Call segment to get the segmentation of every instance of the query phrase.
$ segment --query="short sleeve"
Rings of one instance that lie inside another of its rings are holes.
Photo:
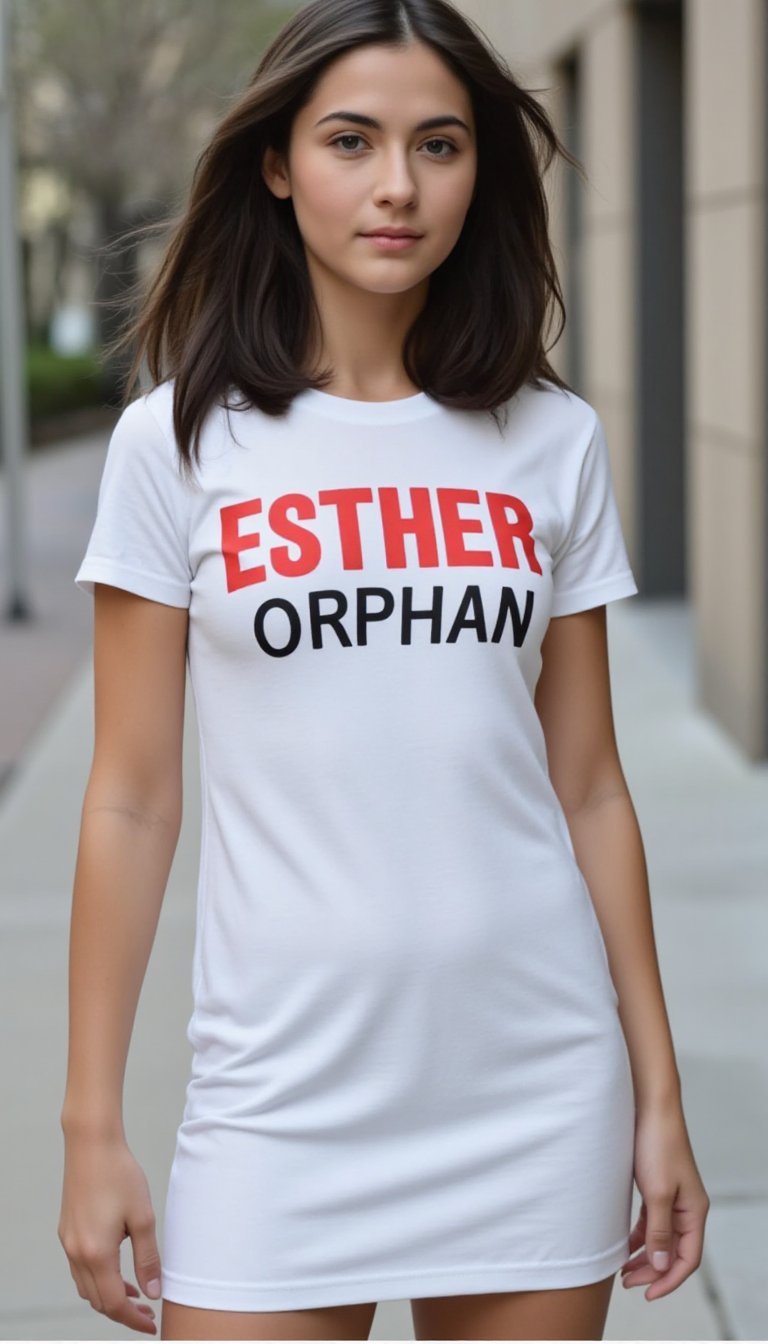
[[[184,483],[177,464],[177,452],[147,404],[145,395],[126,406],[111,433],[100,483],[95,520],[86,551],[73,582],[83,591],[93,595],[95,581],[116,586],[168,605],[189,608],[191,593],[187,514]]]
[[[598,416],[579,473],[571,523],[563,540],[553,555],[552,572],[553,591],[551,615],[558,616],[572,613],[635,594],[639,591],[630,566],[613,486],[608,448],[602,424]]]

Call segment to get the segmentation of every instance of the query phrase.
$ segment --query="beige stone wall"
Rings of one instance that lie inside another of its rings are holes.
[[[619,0],[463,0],[461,10],[476,22],[528,87],[541,89],[539,96],[562,134],[563,90],[557,63],[578,45],[583,63],[583,146],[581,155],[590,181],[584,193],[584,382],[577,390],[596,406],[604,423],[609,444],[616,491],[631,561],[637,557],[631,479],[634,446],[632,437],[633,379],[632,303],[633,187],[628,151],[631,128],[631,24]],[[562,166],[555,164],[548,181],[553,244],[563,282],[567,280],[568,264],[565,231]],[[567,377],[563,353],[564,337],[551,352],[554,365]]]
[[[768,520],[766,378],[766,144],[766,0],[686,0],[683,10],[685,285],[687,532],[687,597],[692,604],[698,698],[750,759],[768,759]],[[459,0],[462,11],[479,25],[528,86],[549,86],[542,96],[560,131],[563,103],[558,62],[576,47],[581,57],[583,160],[591,182],[585,198],[585,257],[583,275],[583,394],[596,406],[606,425],[621,512],[633,567],[642,572],[634,496],[637,341],[634,266],[638,214],[634,176],[634,45],[637,39],[633,8],[622,0]],[[567,274],[561,172],[550,180],[553,240],[564,279]],[[552,355],[559,368],[561,343]]]
[[[688,224],[689,439],[691,512],[690,567],[695,608],[700,696],[754,759],[766,755],[766,492],[765,197],[766,45],[764,0],[730,0],[726,7],[713,0],[689,4],[687,16]]]

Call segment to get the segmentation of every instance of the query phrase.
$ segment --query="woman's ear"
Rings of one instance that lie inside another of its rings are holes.
[[[290,198],[291,190],[289,176],[284,161],[283,156],[271,147],[268,147],[263,155],[261,172],[265,183],[275,196],[282,199]]]

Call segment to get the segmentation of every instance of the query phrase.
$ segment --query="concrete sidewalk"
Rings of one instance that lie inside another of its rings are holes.
[[[0,662],[0,791],[9,779],[63,689],[87,655],[91,632],[91,604],[72,582],[93,524],[99,479],[109,434],[109,428],[94,431],[46,448],[38,447],[29,454],[24,474],[23,524],[27,532],[23,599],[29,609],[28,619],[11,621],[5,618],[10,596],[7,586],[6,500],[4,474],[0,471]]]
[[[762,1339],[768,1335],[768,1299],[763,1250],[768,1241],[768,1181],[763,1138],[768,1129],[768,1066],[764,1044],[768,979],[768,766],[749,765],[692,702],[688,632],[684,605],[645,603],[636,598],[608,606],[616,724],[622,759],[645,839],[658,948],[694,1152],[711,1200],[703,1265],[674,1293],[648,1304],[641,1288],[624,1290],[617,1275],[605,1339]],[[127,1334],[81,1302],[57,1237],[63,1146],[58,1122],[66,1071],[68,919],[82,796],[90,763],[93,721],[90,657],[86,646],[10,770],[0,796],[0,916],[4,1021],[11,1025],[5,1053],[8,1085],[2,1113],[7,1250],[3,1258],[0,1335],[20,1339],[111,1339]],[[185,1028],[191,1008],[191,969],[199,828],[196,730],[192,697],[188,692],[185,749],[185,817],[134,1029],[124,1092],[128,1142],[148,1176],[162,1245],[163,1204],[189,1063]],[[62,603],[67,583],[89,622],[89,603],[72,582],[90,522],[98,471],[92,469],[68,559],[60,558]],[[372,1339],[412,1339],[408,1302],[383,1302],[377,1310]],[[77,448],[99,468],[103,442]],[[134,1282],[129,1242],[122,1243],[122,1272]]]

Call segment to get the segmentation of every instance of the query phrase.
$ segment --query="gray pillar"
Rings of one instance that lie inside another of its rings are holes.
[[[16,153],[10,77],[10,44],[11,20],[9,0],[0,0],[0,454],[5,486],[6,526],[6,552],[0,572],[7,576],[5,615],[12,620],[27,617],[29,611],[24,592],[24,520],[23,461],[28,433],[24,373],[25,332],[23,318],[21,275],[21,253],[16,228]]]

